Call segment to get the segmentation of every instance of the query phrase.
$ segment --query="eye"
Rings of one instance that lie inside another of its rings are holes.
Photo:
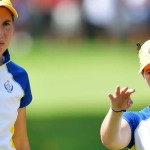
[[[11,24],[11,22],[10,21],[6,21],[2,24],[5,26],[10,26]]]
[[[147,74],[149,75],[150,74],[150,70],[147,70],[146,73]]]
[[[6,26],[10,25],[10,23],[6,22],[5,21],[3,25]]]

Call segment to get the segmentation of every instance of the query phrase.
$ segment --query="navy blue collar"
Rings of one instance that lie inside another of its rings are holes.
[[[3,63],[7,63],[10,59],[10,55],[8,49],[5,49],[7,50],[3,53],[4,61]]]

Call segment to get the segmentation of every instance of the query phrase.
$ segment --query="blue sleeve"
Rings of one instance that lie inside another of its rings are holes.
[[[32,99],[32,95],[29,81],[29,80],[27,75],[26,86],[24,89],[24,97],[21,99],[20,108],[27,107],[25,106],[29,105]]]
[[[30,104],[30,103],[32,100],[32,95],[30,87],[30,84],[27,72],[26,71],[26,70],[16,64],[12,62],[11,62],[7,64],[8,70],[13,76],[14,80],[19,83],[22,88],[24,92],[24,96],[21,98],[20,107],[21,108],[25,107]]]
[[[134,133],[136,129],[140,123],[140,122],[149,118],[150,118],[150,106],[149,106],[145,108],[140,111],[136,112],[126,112],[123,114],[123,118],[127,121],[131,129],[131,135],[132,133],[131,138],[131,140],[128,146],[128,148],[130,148],[135,144],[134,141]]]

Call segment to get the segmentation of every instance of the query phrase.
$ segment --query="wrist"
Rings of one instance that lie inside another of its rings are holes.
[[[117,113],[122,112],[126,112],[126,110],[116,110],[111,107],[110,107],[112,111]]]

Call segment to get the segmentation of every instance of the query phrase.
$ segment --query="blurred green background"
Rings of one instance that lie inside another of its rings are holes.
[[[94,42],[86,41],[66,42],[46,40],[38,38],[33,40],[32,47],[30,53],[21,54],[24,52],[20,51],[18,46],[14,48],[18,51],[11,50],[12,60],[24,67],[28,72],[31,84],[33,95],[33,101],[27,108],[27,113],[28,133],[32,150],[107,150],[101,143],[99,132],[102,121],[109,108],[109,100],[107,96],[107,92],[114,92],[116,85],[127,86],[136,90],[135,94],[132,96],[134,104],[131,110],[137,110],[147,105],[149,97],[148,88],[141,76],[138,73],[139,66],[138,61],[138,56],[136,50],[135,42],[125,42],[119,43],[104,41]]]
[[[142,77],[138,74],[139,62],[135,43],[139,41],[142,45],[150,36],[150,5],[149,0],[139,0],[135,2],[130,0],[41,0],[32,0],[28,1],[24,0],[12,0],[20,18],[14,22],[15,28],[14,36],[10,45],[10,49],[12,60],[24,67],[27,71],[29,75],[33,97],[33,101],[27,108],[27,121],[29,138],[32,150],[108,150],[102,145],[99,133],[101,124],[110,106],[109,100],[107,96],[109,92],[113,93],[117,85],[123,86],[127,86],[136,90],[132,97],[134,103],[131,110],[138,110],[149,105],[149,89]]]

